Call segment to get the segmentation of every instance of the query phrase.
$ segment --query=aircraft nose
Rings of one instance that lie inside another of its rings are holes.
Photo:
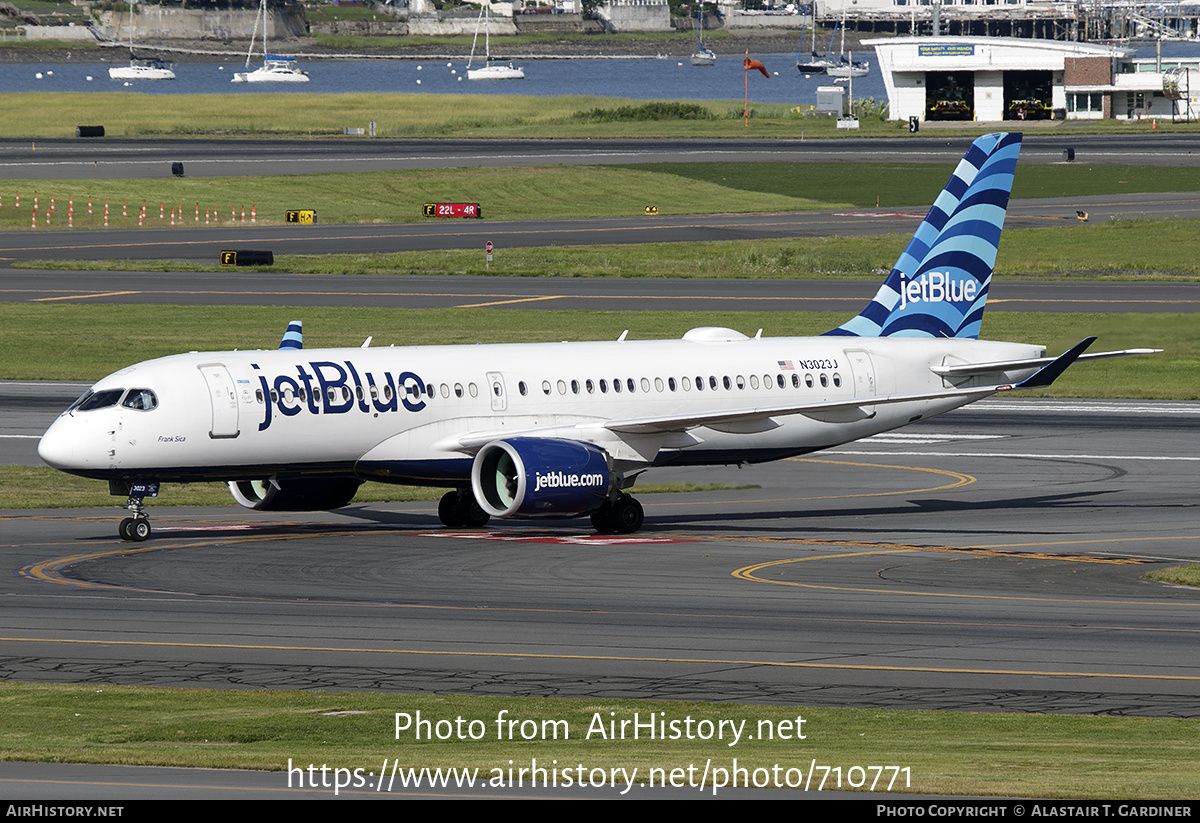
[[[57,469],[69,469],[72,465],[74,454],[74,440],[64,429],[60,422],[56,422],[46,432],[39,441],[38,448],[39,457],[50,466]]]

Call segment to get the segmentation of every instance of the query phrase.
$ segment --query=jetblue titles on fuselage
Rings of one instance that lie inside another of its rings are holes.
[[[264,418],[258,425],[259,431],[266,431],[273,422],[273,408],[288,418],[303,413],[328,415],[345,414],[355,410],[365,413],[382,413],[397,412],[401,406],[408,412],[418,412],[427,407],[421,396],[427,392],[424,381],[412,371],[400,371],[394,377],[391,371],[384,371],[380,380],[373,372],[356,368],[352,361],[313,361],[295,364],[293,374],[285,372],[273,376],[264,374],[257,363],[250,364],[257,374],[263,396]]]

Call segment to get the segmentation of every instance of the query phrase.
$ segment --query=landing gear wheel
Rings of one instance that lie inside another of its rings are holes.
[[[639,501],[629,495],[623,495],[613,502],[611,510],[611,518],[615,532],[622,534],[631,534],[637,532],[642,527],[644,519],[644,510]]]
[[[143,518],[134,519],[133,525],[129,529],[132,541],[137,542],[145,542],[150,536],[152,531],[149,521]]]
[[[479,505],[474,496],[469,490],[448,492],[440,499],[438,510],[439,518],[446,527],[453,528],[479,528],[489,523],[490,517]]]
[[[600,534],[613,534],[616,530],[612,515],[610,504],[605,503],[601,509],[591,515],[591,522],[595,530]]]
[[[132,532],[135,522],[134,518],[125,518],[120,522],[118,531],[121,539],[127,542],[133,542],[135,539]]]
[[[469,528],[480,528],[486,525],[490,519],[490,515],[481,508],[473,494],[468,492],[461,497],[459,513],[463,524]]]
[[[439,518],[444,525],[449,528],[461,528],[464,524],[460,517],[459,498],[459,493],[456,491],[450,491],[443,495],[439,502],[438,511]]]

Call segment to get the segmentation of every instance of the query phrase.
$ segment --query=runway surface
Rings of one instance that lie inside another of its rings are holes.
[[[7,302],[88,303],[117,305],[158,304],[209,306],[213,305],[374,307],[402,309],[487,308],[622,311],[634,310],[787,312],[794,311],[835,311],[853,315],[866,305],[879,287],[879,280],[705,280],[594,278],[494,278],[463,276],[392,276],[252,274],[218,273],[164,274],[9,270],[0,275],[0,298]],[[1126,282],[1037,282],[1000,279],[991,286],[988,304],[989,311],[1187,313],[1200,312],[1200,283]]]
[[[960,136],[944,137],[931,130],[922,135],[888,138],[803,139],[798,128],[796,139],[642,139],[472,140],[320,139],[316,140],[226,139],[0,139],[0,173],[7,179],[121,179],[169,177],[172,163],[182,162],[187,176],[238,176],[461,167],[497,167],[543,165],[610,165],[659,162],[958,162],[971,139]],[[1200,165],[1200,142],[1195,135],[1058,135],[1027,132],[1023,140],[1021,164],[1063,163],[1063,150],[1074,149],[1076,164],[1111,165]]]
[[[542,527],[506,523],[471,533],[439,528],[433,503],[355,506],[330,514],[261,514],[233,508],[172,509],[169,487],[150,512],[157,533],[138,547],[116,540],[118,509],[4,514],[6,576],[0,582],[0,674],[25,681],[139,683],[237,688],[318,688],[579,697],[643,697],[909,708],[1199,716],[1200,661],[1191,653],[1200,629],[1200,593],[1142,580],[1144,572],[1197,557],[1195,478],[1200,452],[1194,436],[1200,404],[996,400],[842,449],[760,467],[657,472],[647,482],[678,480],[759,486],[718,492],[645,496],[646,528],[630,538],[599,538],[577,523]]]

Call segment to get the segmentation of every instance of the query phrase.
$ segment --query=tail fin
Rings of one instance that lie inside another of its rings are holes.
[[[995,133],[976,138],[871,303],[861,314],[826,334],[865,337],[896,336],[978,338],[1022,137],[1021,133]]]
[[[303,349],[303,344],[302,321],[290,321],[285,333],[278,348],[281,349]]]

